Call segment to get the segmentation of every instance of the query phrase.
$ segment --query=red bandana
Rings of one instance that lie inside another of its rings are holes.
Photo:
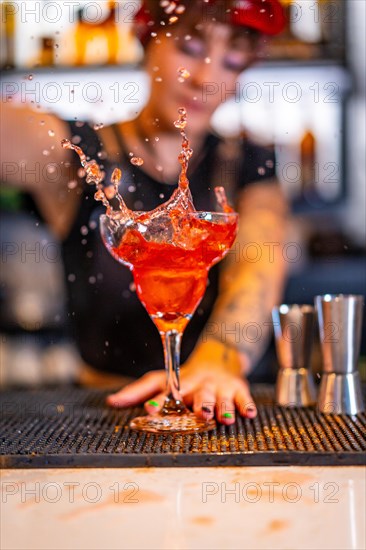
[[[283,31],[286,24],[286,18],[283,9],[279,0],[237,0],[232,6],[229,12],[227,12],[227,21],[233,25],[248,27],[268,35],[276,35]],[[135,21],[137,25],[137,31],[142,42],[145,42],[150,32],[155,31],[160,27],[159,22],[155,22],[147,9],[144,3],[135,16]],[[179,7],[185,6],[187,10],[189,8],[184,1],[175,0],[175,2],[171,2],[174,8],[170,14],[173,16],[179,13]],[[215,4],[215,0],[209,0],[206,4]],[[209,14],[209,6],[207,6],[207,14]],[[165,13],[169,13],[165,9]]]

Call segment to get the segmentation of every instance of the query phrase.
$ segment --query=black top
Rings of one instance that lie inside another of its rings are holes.
[[[150,370],[163,368],[163,353],[159,333],[134,292],[132,275],[129,270],[111,257],[101,241],[98,223],[99,217],[105,210],[101,203],[94,200],[94,187],[85,184],[78,214],[69,235],[63,244],[63,252],[69,299],[69,313],[73,335],[85,362],[100,370],[138,377]],[[221,182],[224,187],[231,187],[230,197],[235,203],[235,196],[239,190],[250,183],[274,177],[274,154],[272,150],[260,147],[244,139],[240,145],[238,158],[234,161],[221,160],[217,149],[222,140],[213,135],[208,135],[203,149],[189,178],[194,203],[197,210],[215,210],[215,199],[213,187]],[[142,167],[132,166],[120,140],[121,153],[118,165],[122,168],[123,174],[120,191],[128,207],[137,210],[151,210],[169,198],[176,186],[156,181],[144,172]],[[182,362],[186,360],[193,348],[208,319],[217,296],[219,266],[214,266],[210,272],[208,288],[203,299],[185,332],[182,347]],[[81,137],[77,141],[88,157],[97,159],[101,148],[97,134],[88,124],[69,122],[72,135]],[[107,181],[116,165],[103,160]]]

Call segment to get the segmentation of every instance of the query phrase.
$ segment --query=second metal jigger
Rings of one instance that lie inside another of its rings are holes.
[[[315,387],[311,372],[309,371],[314,332],[315,312],[313,306],[303,305],[288,305],[284,304],[273,309],[272,314],[274,329],[277,355],[280,367],[277,377],[276,388],[276,402],[280,405],[289,407],[313,405],[316,401]]]
[[[332,414],[356,414],[365,410],[362,395],[360,378],[358,370],[358,363],[361,340],[363,297],[355,295],[332,295],[328,294],[323,296],[316,296],[315,301],[318,316],[321,348],[323,359],[323,372],[319,391],[318,404],[320,412]]]

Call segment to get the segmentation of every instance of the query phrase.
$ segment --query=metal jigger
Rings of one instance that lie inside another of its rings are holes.
[[[312,306],[304,305],[282,305],[271,310],[274,328],[277,355],[280,367],[277,377],[276,386],[276,402],[280,405],[288,407],[310,406],[316,402],[316,396],[315,387],[311,372],[309,371],[314,332],[315,316],[315,311]]]
[[[321,347],[323,360],[323,372],[319,390],[318,404],[320,412],[332,414],[344,414],[353,415],[365,410],[362,395],[360,379],[358,368],[358,360],[360,351],[363,305],[363,297],[355,295],[328,295],[315,297],[315,303],[318,314]]]

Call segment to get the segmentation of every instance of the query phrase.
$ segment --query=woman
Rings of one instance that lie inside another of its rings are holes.
[[[274,176],[274,160],[272,151],[258,147],[244,138],[225,142],[210,132],[211,116],[222,100],[220,93],[208,93],[213,82],[219,89],[232,90],[239,75],[254,62],[265,34],[274,34],[282,29],[284,21],[279,0],[166,2],[152,0],[144,3],[136,18],[136,26],[145,50],[145,68],[152,81],[150,100],[134,121],[110,126],[97,131],[80,122],[66,123],[48,115],[31,115],[25,108],[7,113],[9,128],[21,128],[14,147],[10,130],[7,135],[6,157],[8,161],[47,164],[41,152],[49,145],[49,133],[60,139],[70,137],[84,149],[90,157],[103,158],[107,179],[116,165],[121,166],[124,174],[120,190],[128,206],[137,210],[150,210],[169,198],[177,182],[179,170],[177,159],[181,137],[173,125],[179,107],[184,106],[188,112],[188,134],[194,153],[188,174],[195,206],[199,210],[214,209],[212,188],[219,182],[225,186],[241,217],[238,242],[221,270],[219,286],[217,268],[211,270],[209,288],[184,337],[182,355],[185,361],[181,370],[181,389],[186,401],[198,416],[217,419],[226,424],[234,423],[236,408],[243,415],[254,418],[256,411],[246,378],[264,352],[269,328],[269,311],[281,297],[285,268],[279,245],[271,248],[270,243],[280,244],[285,238],[286,205]],[[144,405],[149,413],[155,413],[162,405],[165,375],[161,368],[163,362],[159,335],[133,291],[131,274],[120,266],[109,256],[102,243],[97,228],[98,219],[103,210],[93,199],[94,190],[84,184],[65,193],[65,186],[70,177],[70,167],[75,166],[75,158],[56,147],[46,159],[63,166],[64,173],[57,190],[40,185],[35,178],[19,183],[31,190],[43,216],[62,239],[74,334],[87,367],[84,372],[96,379],[99,372],[112,374],[141,377],[107,399],[111,406],[125,406],[148,400]],[[255,260],[245,253],[247,243],[255,243],[260,252]],[[145,160],[143,166],[131,166],[130,153]]]

